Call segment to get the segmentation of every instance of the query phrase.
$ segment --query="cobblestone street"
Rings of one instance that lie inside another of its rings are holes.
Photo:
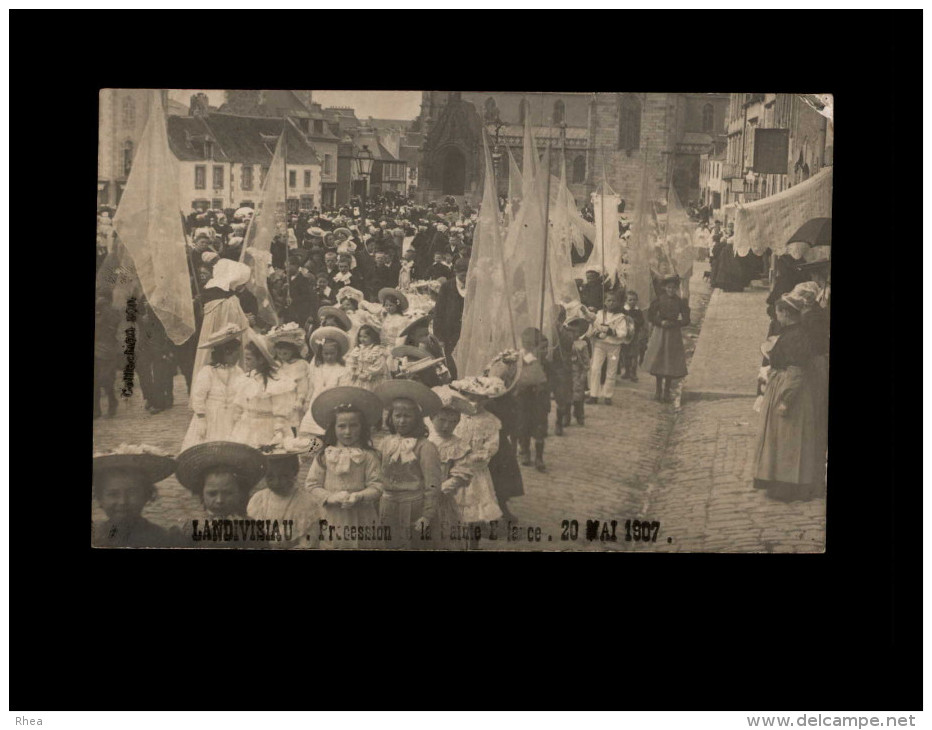
[[[612,405],[586,406],[586,426],[572,425],[561,438],[553,435],[554,408],[545,452],[546,474],[522,466],[525,494],[507,504],[521,525],[518,541],[480,541],[479,549],[616,550],[810,552],[825,549],[825,500],[781,504],[752,487],[752,465],[758,415],[752,410],[758,346],[766,332],[760,333],[762,288],[739,294],[710,293],[698,267],[692,283],[691,305],[693,324],[683,332],[688,359],[696,349],[698,365],[682,387],[686,393],[680,406],[653,401],[654,379],[641,371],[638,384],[619,379]],[[175,377],[175,407],[153,416],[145,412],[138,388],[132,398],[121,399],[117,416],[94,421],[95,451],[111,448],[122,442],[145,442],[177,454],[190,418],[184,379]],[[159,498],[145,509],[145,517],[165,527],[178,524],[199,510],[196,500],[172,477],[158,484]],[[661,523],[654,542],[626,541],[624,522],[629,520]],[[617,541],[586,540],[586,520],[598,520],[601,525],[616,519]],[[698,338],[708,303],[713,324]],[[527,541],[527,527],[541,527],[540,540]],[[95,504],[92,518],[102,520],[104,515]],[[738,383],[729,394],[721,383]],[[722,348],[741,355],[724,357]],[[707,392],[702,383],[715,381]],[[713,358],[719,365],[702,364]],[[298,477],[303,480],[307,463]]]

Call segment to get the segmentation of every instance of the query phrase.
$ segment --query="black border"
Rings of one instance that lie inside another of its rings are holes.
[[[314,14],[101,12],[53,16],[11,11],[12,59],[21,59],[11,99],[12,190],[11,281],[11,428],[15,469],[10,489],[11,709],[352,706],[435,707],[450,705],[723,709],[773,707],[921,707],[921,481],[908,467],[921,460],[919,322],[918,281],[895,273],[916,270],[920,214],[911,208],[921,191],[920,13],[727,11],[601,13],[581,10],[557,15],[410,11]],[[88,548],[91,424],[85,399],[90,379],[91,296],[90,217],[95,134],[99,87],[260,87],[266,77],[280,87],[316,85],[334,88],[556,88],[577,90],[763,88],[833,92],[840,122],[836,131],[834,302],[828,549],[823,556],[512,554],[313,557],[269,554],[93,551]],[[400,30],[398,59],[385,61],[378,27]],[[23,64],[41,49],[54,61],[51,70]],[[361,690],[344,686],[347,675],[370,677]],[[54,178],[66,189],[45,197]],[[216,630],[225,616],[232,629]]]

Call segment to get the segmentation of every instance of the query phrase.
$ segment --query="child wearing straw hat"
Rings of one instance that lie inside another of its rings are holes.
[[[474,502],[475,499],[467,500],[465,492],[473,478],[473,472],[467,465],[470,452],[469,444],[454,433],[461,419],[462,414],[475,412],[474,406],[447,386],[439,386],[432,389],[441,399],[442,407],[431,419],[429,440],[437,447],[441,462],[441,487],[438,499],[438,515],[439,529],[433,531],[433,537],[436,542],[443,540],[448,546],[451,540],[455,540],[457,527],[464,521],[464,515],[459,503]]]
[[[379,539],[379,502],[383,489],[380,458],[371,441],[371,428],[381,418],[382,404],[377,396],[364,389],[348,386],[340,386],[321,393],[313,401],[311,411],[316,422],[325,426],[324,447],[315,457],[308,472],[304,488],[318,511],[320,547],[327,549],[383,547],[385,543]]]
[[[242,348],[241,339],[244,329],[233,324],[229,324],[206,338],[200,349],[210,349],[210,360],[196,375],[192,385],[189,403],[194,414],[182,444],[184,450],[198,443],[230,439],[235,423],[233,399],[247,377],[238,364]]]
[[[242,540],[232,541],[235,523],[246,518],[246,510],[250,492],[264,476],[267,466],[264,456],[256,449],[240,442],[214,441],[196,445],[182,452],[176,459],[176,476],[179,482],[199,500],[202,509],[181,524],[183,545],[193,547],[244,547]]]
[[[295,381],[280,374],[275,356],[266,337],[249,329],[247,333],[244,361],[248,369],[247,376],[235,395],[233,405],[235,423],[230,440],[254,446],[279,443],[292,436],[291,425],[297,401],[297,387]]]
[[[175,463],[172,458],[157,448],[143,444],[133,445],[123,443],[111,452],[95,454],[93,464],[93,494],[108,518],[105,522],[93,525],[93,546],[98,547],[168,547],[177,543],[174,537],[167,531],[142,517],[143,508],[157,497],[156,483],[165,479],[175,471]]]
[[[292,540],[272,543],[272,547],[291,548],[303,548],[318,547],[317,528],[318,511],[316,502],[307,491],[298,486],[297,479],[300,466],[299,456],[314,455],[322,445],[319,439],[288,438],[281,444],[270,445],[260,448],[267,461],[264,483],[266,487],[258,491],[251,497],[246,510],[249,519],[283,522],[290,519],[293,526]]]
[[[380,445],[384,491],[380,505],[380,520],[391,530],[391,544],[395,547],[415,548],[428,546],[432,531],[437,529],[438,500],[442,483],[442,465],[437,447],[429,440],[424,418],[433,416],[442,408],[442,402],[438,396],[423,384],[410,380],[397,379],[381,383],[376,392],[389,413],[387,423],[390,434],[383,439]]]
[[[308,351],[303,331],[297,323],[290,322],[275,327],[268,333],[267,340],[272,345],[276,360],[279,375],[294,381],[296,385],[296,393],[295,406],[290,423],[294,435],[308,406],[307,397],[309,370],[309,364],[305,358]]]
[[[324,326],[314,331],[311,336],[311,346],[315,354],[309,370],[308,383],[308,402],[312,403],[322,393],[343,384],[347,371],[345,357],[349,348],[349,342],[344,331],[336,327]],[[321,436],[325,434],[326,427],[315,420],[311,409],[307,409],[298,429],[300,435],[310,435]]]

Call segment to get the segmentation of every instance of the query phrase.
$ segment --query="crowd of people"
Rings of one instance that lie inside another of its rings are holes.
[[[573,420],[584,427],[586,404],[611,404],[616,375],[636,381],[639,364],[657,377],[657,400],[670,400],[670,381],[686,373],[679,328],[689,323],[688,306],[676,295],[677,279],[657,282],[658,299],[643,313],[636,294],[592,265],[579,285],[579,300],[563,304],[555,342],[534,327],[522,332],[520,349],[498,353],[481,376],[460,377],[452,354],[459,338],[476,211],[448,199],[421,207],[399,199],[370,201],[363,219],[357,204],[332,212],[292,215],[272,244],[272,267],[268,287],[278,322],[265,321],[255,295],[247,289],[252,269],[240,260],[251,211],[194,211],[185,221],[198,332],[181,347],[171,344],[141,296],[138,305],[136,370],[149,412],[171,408],[173,376],[180,368],[188,384],[192,417],[174,468],[180,482],[197,492],[208,520],[295,518],[302,526],[289,546],[320,543],[308,537],[311,524],[389,526],[398,546],[417,546],[425,541],[411,537],[430,526],[466,525],[465,535],[503,516],[512,520],[507,501],[524,493],[520,466],[546,471],[544,452],[552,403],[556,406],[554,433],[561,436]],[[101,393],[108,397],[108,416],[117,410],[112,381],[122,321],[106,285],[98,291],[98,338],[95,418]],[[97,534],[103,544],[137,544],[138,534],[150,541],[158,528],[141,520],[144,498],[132,516],[117,512]],[[120,464],[118,484],[139,483],[142,497],[156,494],[149,474],[139,470],[128,480],[123,468],[135,451],[145,451],[140,462],[155,464],[151,447],[124,446],[121,460],[99,456],[100,483],[109,485],[107,463]],[[228,471],[257,477],[220,480],[218,504],[210,474],[190,477],[189,460],[211,465],[219,455],[229,458]],[[209,544],[179,530],[159,538],[170,544]],[[295,484],[299,456],[314,459],[303,488]],[[249,497],[265,473],[265,488]],[[360,546],[360,540],[343,541],[341,547]],[[110,501],[99,494],[105,512]]]
[[[272,243],[268,289],[276,321],[268,321],[248,285],[253,269],[240,261],[252,210],[192,212],[185,222],[198,332],[181,346],[172,344],[142,296],[135,305],[135,368],[149,413],[172,407],[174,374],[181,370],[187,383],[192,416],[177,460],[144,446],[127,446],[95,459],[97,496],[110,521],[96,531],[99,545],[217,545],[215,537],[199,539],[196,524],[231,524],[239,520],[293,521],[294,534],[264,541],[277,546],[384,547],[435,546],[460,524],[466,545],[498,518],[513,519],[507,501],[524,493],[520,466],[547,471],[544,459],[551,409],[555,405],[554,434],[561,437],[573,421],[585,427],[586,405],[611,404],[617,376],[637,382],[639,366],[655,377],[657,401],[670,402],[673,382],[687,374],[681,329],[691,323],[678,276],[655,276],[651,306],[641,311],[638,294],[591,264],[578,284],[579,300],[562,304],[554,341],[533,326],[521,332],[520,349],[499,353],[480,376],[458,374],[453,355],[460,333],[476,211],[448,199],[423,206],[398,198],[371,200],[362,215],[358,201],[337,211],[290,214]],[[823,269],[780,259],[777,282],[769,302],[774,323],[761,381],[766,388],[756,484],[781,499],[816,494],[819,433],[825,433],[827,374],[827,318],[817,314],[827,304],[826,287],[802,279],[821,277]],[[106,395],[108,417],[118,410],[114,384],[121,357],[122,315],[114,306],[112,288],[98,285],[94,417],[101,416],[100,397]],[[199,497],[203,510],[176,531],[163,531],[140,516],[158,481],[172,473]],[[109,218],[103,211],[98,226],[99,261],[104,260]],[[797,445],[805,466],[788,464],[787,438]],[[312,459],[304,486],[296,483],[301,460]],[[342,536],[335,542],[316,529],[325,523]],[[727,255],[713,247],[713,270]],[[110,492],[124,494],[114,509]]]

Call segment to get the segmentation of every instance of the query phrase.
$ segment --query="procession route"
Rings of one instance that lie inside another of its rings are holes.
[[[500,523],[498,541],[479,540],[478,550],[588,550],[774,552],[820,552],[825,546],[825,499],[785,504],[773,501],[753,486],[753,450],[757,439],[758,414],[753,411],[754,394],[744,382],[755,383],[759,363],[761,291],[711,294],[698,269],[691,283],[692,326],[683,329],[684,343],[691,374],[685,384],[686,400],[677,406],[653,401],[654,380],[649,373],[639,371],[639,383],[618,379],[612,405],[586,405],[586,426],[571,425],[562,437],[553,436],[554,406],[544,455],[547,473],[521,466],[525,495],[509,501],[508,507],[520,523],[521,540],[504,540],[505,520]],[[145,411],[138,387],[131,398],[121,398],[117,416],[94,420],[94,451],[108,450],[124,442],[150,444],[176,455],[191,418],[184,379],[179,374],[174,381],[174,407],[153,416]],[[171,476],[157,485],[159,498],[145,507],[144,517],[164,527],[182,525],[200,511],[198,501]],[[692,366],[702,352],[718,352],[713,363],[726,383],[743,382],[728,398],[690,400],[690,389],[701,369]],[[649,541],[625,540],[625,521],[659,525]],[[615,541],[600,541],[602,525],[616,520]],[[595,540],[586,540],[586,521],[599,520],[600,530]],[[526,527],[541,527],[540,540],[527,541]],[[91,518],[102,522],[106,517],[95,502]],[[562,526],[575,520],[578,526],[575,540],[572,532]],[[298,479],[302,485],[310,462],[304,461]],[[727,352],[714,339],[727,341]]]

